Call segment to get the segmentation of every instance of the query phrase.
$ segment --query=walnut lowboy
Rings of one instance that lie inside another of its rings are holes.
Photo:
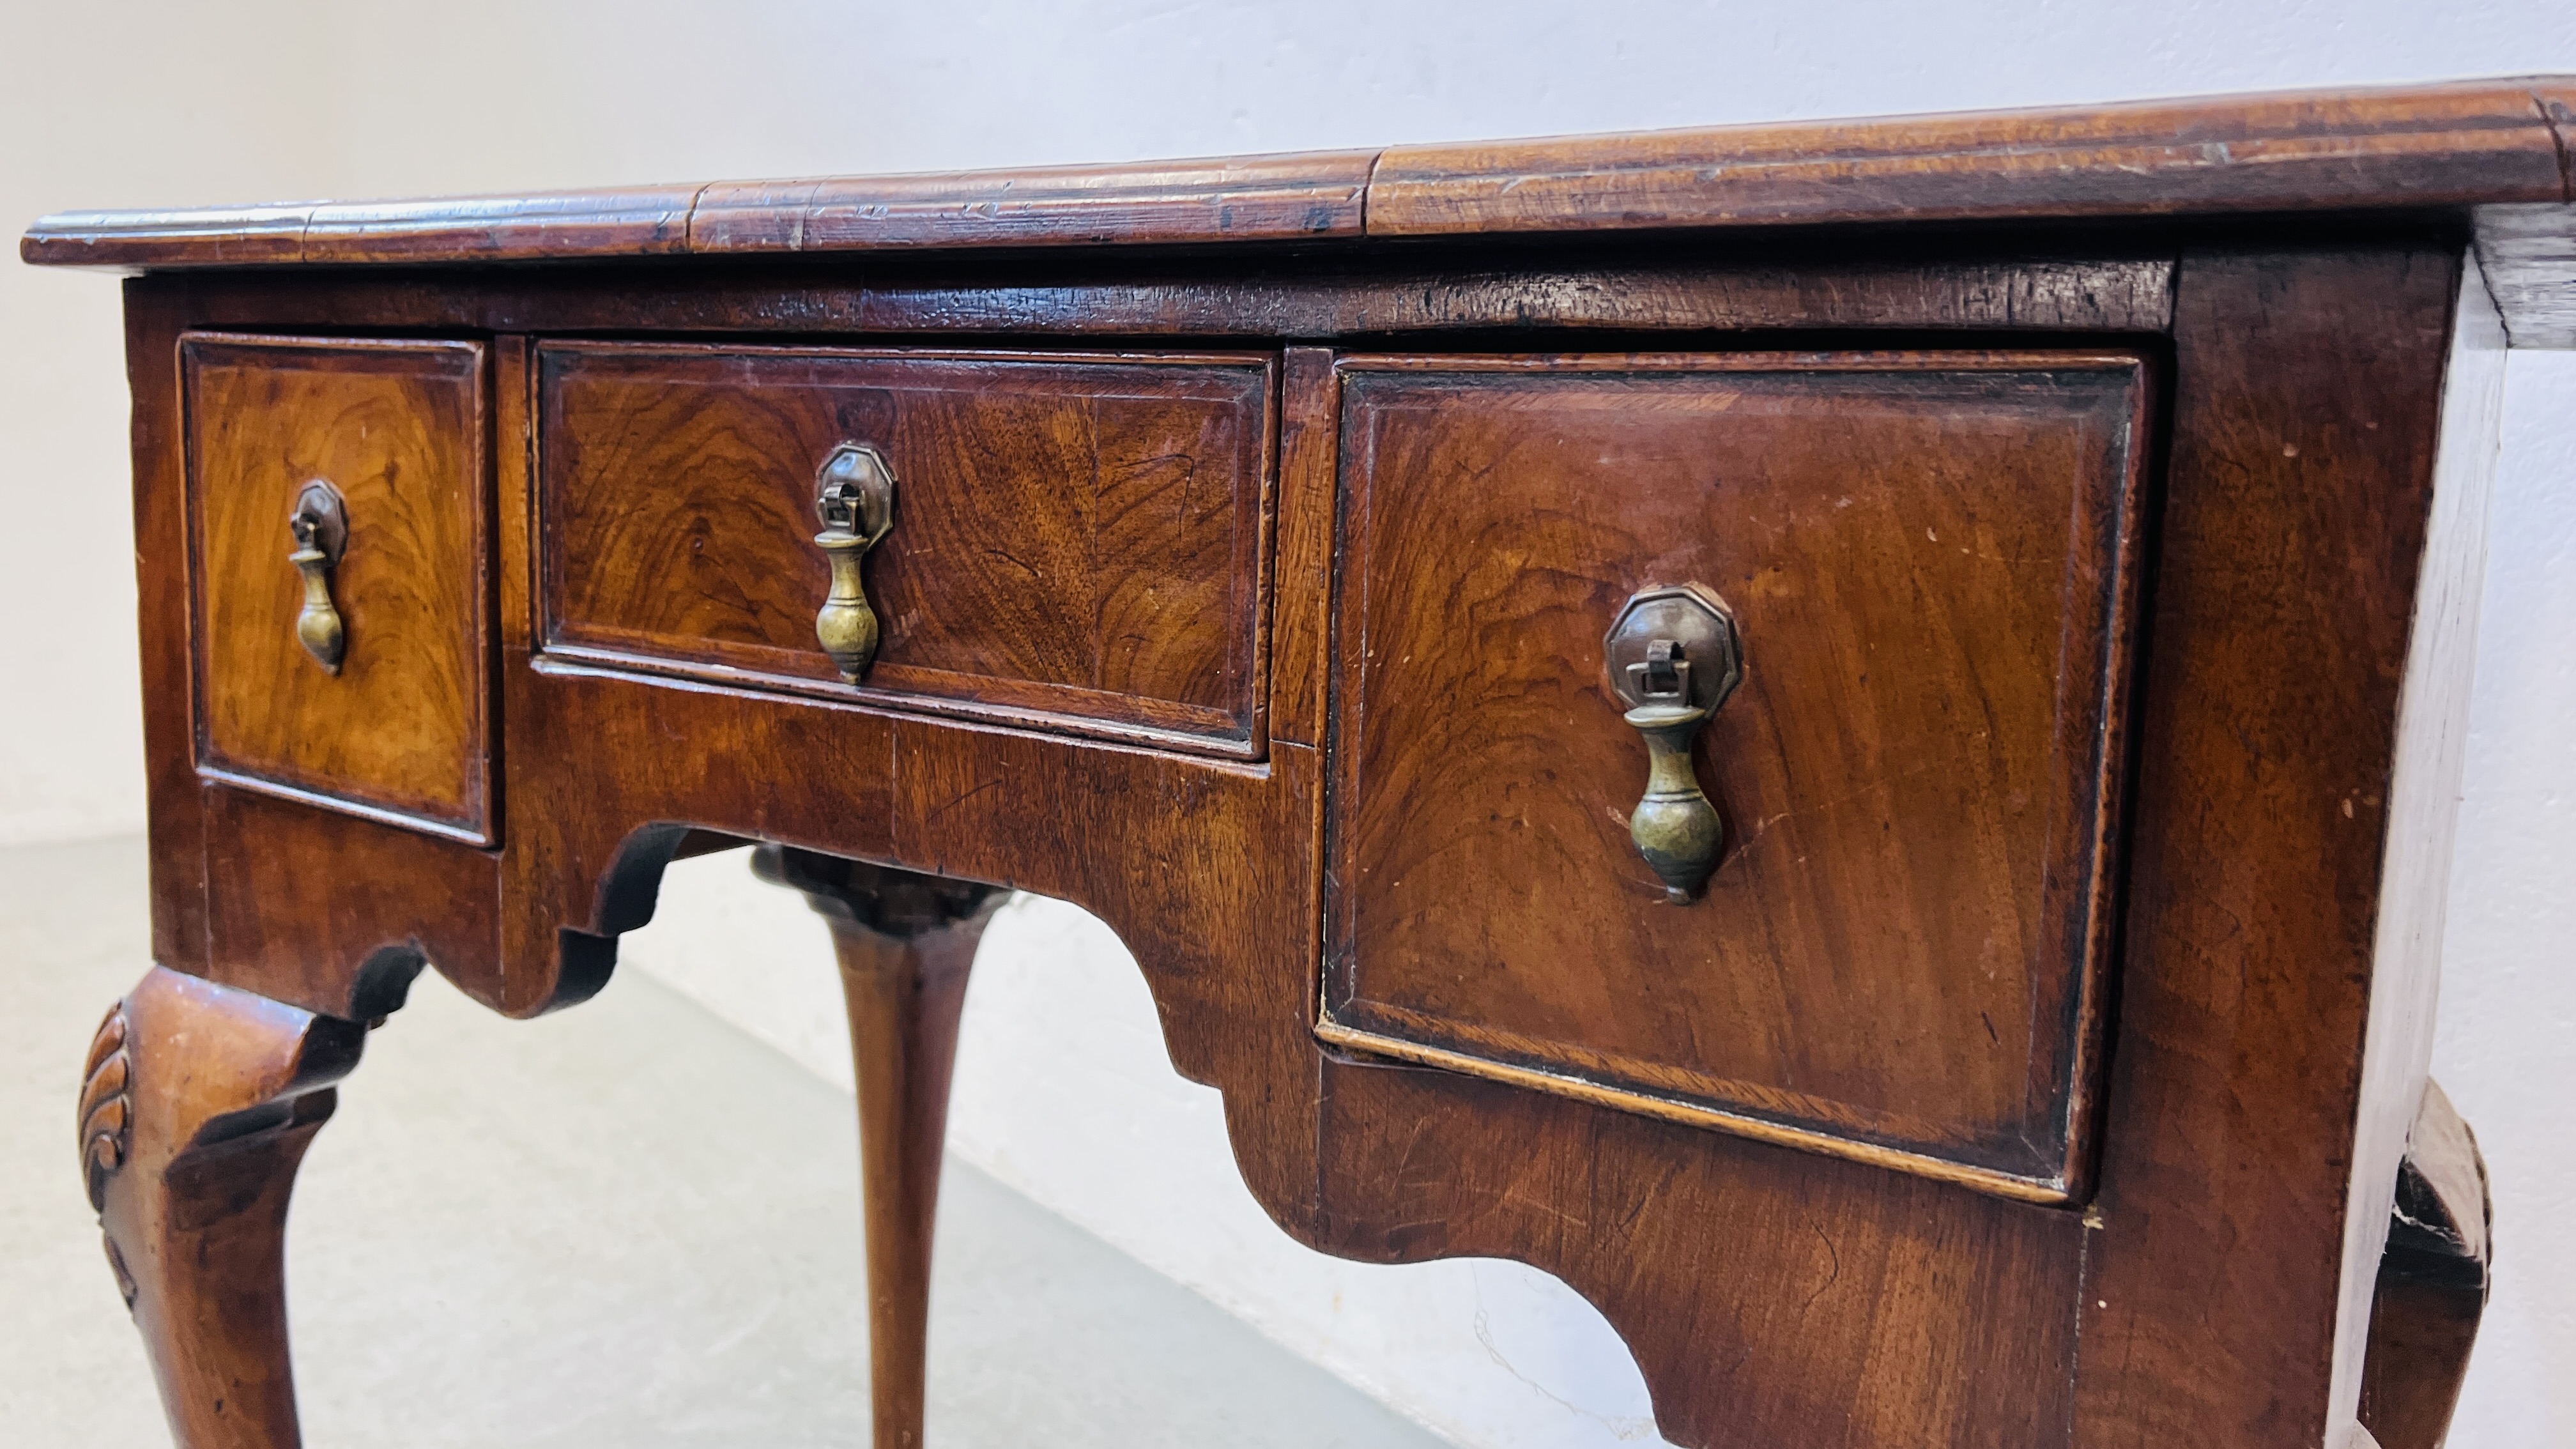
[[[279,1266],[293,1171],[365,1040],[425,964],[502,1013],[533,1016],[596,993],[676,855],[745,844],[832,920],[861,1070],[879,1444],[918,1442],[930,1229],[955,1020],[980,927],[1004,886],[1079,902],[1133,948],[1182,1073],[1222,1089],[1242,1175],[1285,1231],[1357,1260],[1503,1255],[1566,1279],[1627,1339],[1672,1441],[1718,1447],[2436,1444],[2486,1282],[2481,1166],[2425,1070],[2503,347],[2576,345],[2575,81],[2543,81],[965,176],[840,179],[407,203],[60,215],[27,233],[26,261],[127,269],[156,959],[91,1051],[79,1129],[83,1169],[179,1441],[193,1449],[297,1442]]]

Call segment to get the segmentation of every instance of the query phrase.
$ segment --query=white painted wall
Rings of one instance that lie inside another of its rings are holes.
[[[135,658],[120,300],[115,282],[18,266],[14,238],[32,216],[95,195],[106,205],[162,205],[170,197],[228,192],[274,194],[336,182],[337,156],[309,124],[311,96],[286,85],[217,90],[180,84],[200,62],[249,56],[241,40],[257,34],[263,62],[288,75],[321,72],[324,52],[295,28],[309,7],[294,0],[253,0],[232,10],[228,24],[170,23],[182,6],[56,5],[0,0],[0,225],[11,245],[0,265],[0,519],[0,698],[0,846],[137,830],[143,815],[139,686]]]
[[[408,193],[1140,157],[2111,99],[2241,89],[2576,70],[2576,13],[2560,0],[2217,0],[1644,4],[1021,0],[831,5],[814,0],[515,0],[405,6],[302,0],[62,4],[0,0],[0,225],[58,207]],[[1233,1178],[1213,1097],[1170,1075],[1141,982],[1107,933],[1069,909],[1024,902],[994,927],[970,1006],[953,1133],[956,1150],[1467,1444],[1572,1446],[1652,1440],[1636,1371],[1589,1308],[1537,1274],[1490,1262],[1376,1270],[1318,1259],[1273,1231]],[[2507,425],[2434,1068],[2484,1141],[2495,1177],[2500,1281],[2454,1443],[2491,1449],[2576,1445],[2576,1154],[2563,1107],[2576,1090],[2576,666],[2576,354],[2519,354],[2507,370]],[[136,829],[141,810],[115,286],[106,279],[0,268],[0,655],[0,843]],[[824,940],[798,909],[720,858],[676,871],[664,921],[634,939],[629,957],[823,1070],[845,1075]]]

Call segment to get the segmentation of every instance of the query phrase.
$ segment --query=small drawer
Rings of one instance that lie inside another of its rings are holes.
[[[549,343],[540,350],[542,640],[556,658],[1244,758],[1261,754],[1265,521],[1273,450],[1273,363],[1266,355],[1062,354],[783,347]],[[818,639],[817,619],[834,579],[818,534],[818,481],[835,455],[852,446],[873,449],[894,479],[891,529],[860,557],[860,579],[881,640],[857,683],[848,682]]]
[[[365,814],[480,844],[493,843],[489,793],[488,547],[484,346],[475,342],[334,340],[191,334],[183,338],[197,737],[201,772],[237,785]]]
[[[1339,754],[1332,793],[1321,1037],[1356,1051],[1434,1064],[2045,1202],[2079,1193],[2098,1065],[2122,718],[2151,377],[2144,359],[2116,351],[1347,360],[1342,368]],[[1650,728],[1711,802],[1724,832],[1701,896],[1683,903],[1631,834],[1648,787]],[[1691,586],[1707,608],[1661,593],[1662,664],[1642,634],[1614,666],[1608,637],[1640,594]]]

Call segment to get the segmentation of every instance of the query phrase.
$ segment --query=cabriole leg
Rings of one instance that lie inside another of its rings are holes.
[[[2486,1167],[2473,1135],[2438,1084],[2427,1081],[2399,1171],[2392,1221],[2376,1281],[2359,1413],[2381,1449],[2438,1449],[2445,1443],[2490,1288],[2491,1224]]]
[[[183,1449],[294,1449],[299,1439],[289,1356],[282,1272],[283,1231],[295,1173],[310,1140],[336,1105],[330,1085],[356,1065],[366,1029],[156,966],[107,1016],[90,1049],[80,1109],[81,1150],[90,1198],[100,1213],[109,1263],[146,1344],[175,1441]]]
[[[754,859],[761,877],[800,890],[831,927],[849,1015],[858,1090],[868,1264],[874,1443],[881,1449],[913,1449],[921,1443],[930,1260],[948,1097],[960,1016],[971,963],[984,926],[1006,893],[999,888],[898,871],[780,847],[764,847]]]

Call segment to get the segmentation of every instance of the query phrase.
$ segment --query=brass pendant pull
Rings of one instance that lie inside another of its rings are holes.
[[[824,528],[814,541],[825,552],[831,571],[829,593],[816,618],[816,636],[846,683],[858,684],[875,657],[881,638],[880,624],[864,593],[861,562],[866,552],[890,531],[894,522],[895,478],[880,452],[867,444],[843,443],[830,454],[818,472],[817,510]]]
[[[1611,691],[1628,707],[1624,720],[1644,736],[1650,760],[1646,791],[1631,817],[1631,837],[1643,857],[1665,885],[1668,901],[1682,905],[1698,897],[1719,860],[1724,838],[1723,822],[1695,778],[1689,749],[1700,727],[1738,686],[1742,676],[1741,646],[1730,608],[1714,593],[1697,584],[1645,589],[1629,599],[1604,638],[1605,662]]]
[[[331,574],[346,548],[347,530],[344,502],[329,482],[315,478],[301,488],[288,522],[294,546],[287,559],[301,575],[305,597],[296,622],[296,637],[311,657],[333,676],[340,673],[345,655],[346,635],[343,620],[331,597]]]

